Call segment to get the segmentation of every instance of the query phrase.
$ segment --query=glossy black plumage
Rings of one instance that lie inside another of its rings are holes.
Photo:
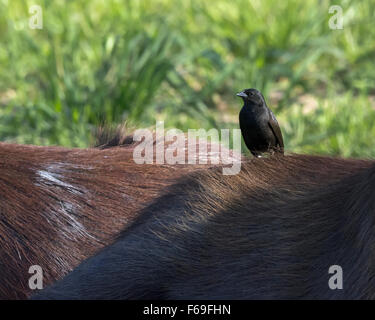
[[[242,135],[246,145],[250,151],[255,156],[260,156],[261,153],[266,152],[275,152],[273,151],[284,153],[284,146],[282,134],[278,123],[275,116],[268,107],[262,94],[257,89],[246,89],[236,95],[243,99],[244,103],[239,115],[239,122]]]

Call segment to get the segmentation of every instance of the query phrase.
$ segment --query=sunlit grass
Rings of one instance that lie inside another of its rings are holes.
[[[28,27],[28,8],[35,1],[17,0],[0,0],[0,141],[85,147],[89,145],[94,128],[101,123],[119,123],[127,120],[134,126],[153,126],[156,120],[165,120],[167,127],[176,127],[183,130],[190,128],[234,128],[241,103],[234,93],[249,86],[262,90],[281,123],[287,148],[291,152],[317,153],[347,156],[375,156],[373,148],[375,112],[372,98],[375,86],[374,49],[375,30],[372,25],[375,9],[370,0],[356,2],[343,0],[334,3],[342,6],[344,14],[344,30],[331,30],[328,26],[330,1],[305,0],[275,1],[184,0],[120,1],[113,0],[71,1],[41,1],[44,29],[31,31]],[[316,105],[311,111],[301,97],[311,96]],[[275,102],[271,98],[276,91],[281,94]]]

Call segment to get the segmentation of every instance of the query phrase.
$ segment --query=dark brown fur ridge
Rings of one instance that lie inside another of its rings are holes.
[[[375,216],[375,165],[374,161],[337,159],[325,157],[293,155],[284,157],[276,155],[268,159],[254,159],[244,164],[241,173],[235,176],[223,176],[220,170],[212,169],[196,173],[170,188],[167,194],[155,200],[117,241],[83,263],[61,281],[39,293],[37,299],[240,299],[375,299]],[[340,265],[343,270],[343,290],[331,290],[328,285],[329,276],[328,271],[331,265]]]
[[[171,184],[184,174],[207,167],[207,165],[136,165],[133,160],[134,143],[131,138],[119,131],[100,136],[101,148],[81,149],[71,149],[56,147],[41,147],[0,143],[0,299],[13,299],[26,298],[31,292],[27,280],[33,275],[28,273],[29,267],[33,265],[41,266],[44,273],[44,286],[49,284],[65,275],[81,262],[112,241],[115,236],[135,219],[142,208],[150,201],[160,195],[162,189]]]

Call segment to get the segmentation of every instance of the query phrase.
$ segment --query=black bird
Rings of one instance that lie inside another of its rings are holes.
[[[244,100],[244,105],[240,111],[239,118],[240,129],[246,145],[254,156],[259,157],[262,152],[275,152],[273,151],[284,153],[284,146],[282,134],[278,123],[272,111],[268,107],[262,94],[257,89],[246,89],[236,94]]]

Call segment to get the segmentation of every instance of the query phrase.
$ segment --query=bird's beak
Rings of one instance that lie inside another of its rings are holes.
[[[236,95],[240,97],[246,98],[247,97],[246,93],[244,93],[243,91],[236,94]]]

